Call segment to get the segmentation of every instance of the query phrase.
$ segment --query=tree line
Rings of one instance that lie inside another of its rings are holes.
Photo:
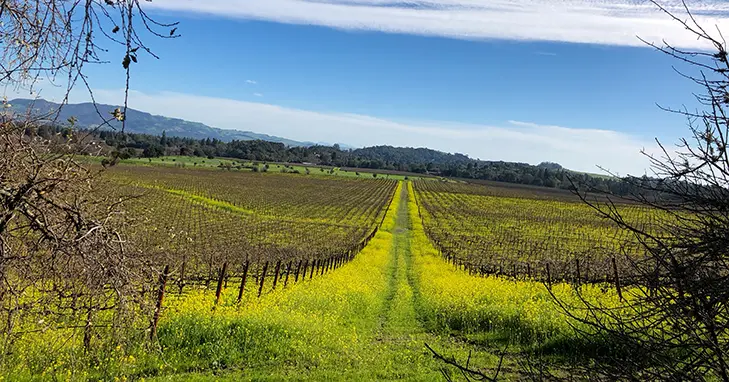
[[[475,180],[486,180],[562,189],[573,189],[574,184],[588,185],[591,189],[601,190],[618,195],[628,195],[636,190],[636,179],[632,182],[626,182],[619,178],[598,176],[566,170],[556,163],[544,162],[538,165],[513,162],[477,160],[460,153],[451,154],[425,148],[410,148],[386,146],[378,146],[355,149],[344,149],[335,144],[331,146],[317,145],[305,147],[290,147],[281,143],[258,140],[236,140],[228,142],[213,138],[197,139],[163,135],[134,134],[103,130],[89,132],[109,147],[112,155],[124,159],[136,157],[150,158],[174,155],[201,157],[222,157],[253,161],[299,163],[326,166],[398,171]],[[637,178],[638,181],[645,181],[649,178]]]

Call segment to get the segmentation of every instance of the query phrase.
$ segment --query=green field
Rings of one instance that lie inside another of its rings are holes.
[[[486,374],[495,374],[505,348],[500,378],[522,379],[524,354],[548,355],[553,369],[559,371],[563,362],[574,362],[576,343],[575,326],[555,304],[545,285],[534,280],[501,276],[482,277],[449,261],[433,240],[433,227],[451,224],[451,231],[488,239],[488,231],[476,230],[476,217],[461,218],[463,224],[452,224],[453,216],[434,213],[435,203],[451,213],[463,213],[451,203],[476,203],[426,193],[478,188],[488,194],[488,187],[452,183],[399,181],[380,177],[308,176],[270,171],[212,171],[208,169],[122,164],[105,171],[103,192],[114,198],[133,194],[125,212],[133,217],[125,240],[143,249],[145,264],[155,270],[139,299],[139,310],[113,338],[109,333],[116,318],[115,310],[47,316],[41,311],[27,311],[16,322],[12,351],[2,362],[2,375],[8,380],[137,380],[438,380],[458,370],[433,357],[426,344],[444,355],[470,361]],[[498,205],[539,219],[540,212],[560,210],[553,200],[525,199],[529,206],[510,205],[512,199],[497,197],[478,205],[485,223],[505,216]],[[150,341],[150,315],[163,267],[168,267],[166,290],[154,339]],[[610,305],[617,302],[615,293],[600,284],[581,286],[582,296]],[[563,301],[580,305],[571,284],[555,282],[550,291]],[[612,230],[592,228],[584,234],[609,243]],[[60,313],[76,302],[71,295],[53,302]],[[35,288],[19,299],[33,299],[44,288]],[[505,244],[500,249],[504,255],[511,251]],[[539,256],[557,256],[557,250]]]
[[[250,161],[226,158],[212,158],[181,156],[164,156],[155,158],[133,158],[122,160],[122,164],[194,168],[228,169],[232,171],[253,171],[254,166],[257,172],[270,172],[312,175],[320,175],[359,178],[377,177],[396,180],[411,180],[434,179],[434,177],[411,174],[397,173],[365,169],[342,169],[338,167],[332,167],[311,165],[257,161]]]

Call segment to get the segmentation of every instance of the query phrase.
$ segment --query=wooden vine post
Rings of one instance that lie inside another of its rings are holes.
[[[303,281],[306,275],[307,268],[308,264],[308,260],[304,260],[303,264],[302,281]],[[298,282],[299,272],[298,267],[297,270],[295,282]],[[299,263],[301,266],[301,259]]]
[[[265,280],[265,278],[268,266],[268,260],[264,265],[261,276],[258,293],[258,297],[260,298],[264,284]]]
[[[276,264],[275,270],[273,283],[272,285],[272,289],[275,290],[279,276],[280,268],[281,264],[281,260],[278,260]]]
[[[551,286],[551,274],[550,265],[547,261],[546,266],[546,268],[547,284]]]
[[[611,260],[613,268],[614,274],[615,285],[617,290],[618,296],[620,300],[624,300],[622,295],[620,279],[616,262],[614,257],[612,257]]]
[[[216,290],[216,296],[215,305],[219,304],[221,294],[224,280],[227,269],[227,262],[224,262],[222,267],[220,271],[217,285]]]
[[[284,282],[284,288],[288,287],[287,286],[290,273],[291,273],[292,261],[289,261],[287,265],[286,272],[286,276]]]
[[[162,307],[164,296],[166,286],[169,273],[169,265],[166,265],[164,269],[162,274],[160,275],[158,292],[156,305],[153,318],[151,325],[150,336],[150,341],[156,339],[157,335],[157,327]]]
[[[246,261],[243,271],[241,282],[239,289],[237,301],[239,304],[241,300],[243,295],[249,268],[249,261]]]

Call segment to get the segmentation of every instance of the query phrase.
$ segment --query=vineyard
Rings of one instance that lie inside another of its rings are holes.
[[[490,347],[471,345],[471,338],[495,333],[520,350],[566,346],[574,337],[574,323],[554,304],[553,295],[578,306],[574,283],[613,281],[618,273],[627,286],[629,278],[617,253],[642,256],[634,239],[582,204],[563,197],[536,195],[490,186],[434,181],[398,181],[385,179],[144,166],[118,165],[104,171],[97,192],[124,205],[119,211],[127,221],[123,242],[140,260],[129,266],[132,272],[151,269],[137,278],[124,312],[113,283],[102,281],[96,295],[88,294],[82,283],[72,292],[55,293],[61,283],[39,278],[7,317],[18,322],[3,373],[14,379],[32,379],[41,374],[58,379],[111,379],[119,375],[135,379],[155,377],[186,380],[186,373],[231,372],[230,381],[245,378],[333,380],[345,375],[347,380],[434,380],[441,377],[443,366],[422,344],[455,354],[467,352],[474,362],[494,368],[502,366]],[[599,284],[579,286],[581,297],[618,307],[621,290]],[[621,206],[626,216],[646,230],[658,230],[656,213],[633,206]],[[519,379],[517,355],[507,360],[509,379]],[[109,278],[108,267],[98,273],[100,281]],[[48,295],[31,306],[30,301]]]
[[[413,183],[420,216],[428,236],[446,259],[474,273],[503,275],[549,281],[564,280],[579,283],[613,281],[619,276],[625,284],[630,282],[626,258],[639,258],[642,254],[642,248],[631,232],[619,228],[615,223],[598,215],[596,211],[575,197],[570,201],[563,197],[559,201],[551,198],[523,197],[512,190],[508,196],[498,188],[467,184],[417,181]],[[656,212],[637,205],[619,205],[620,212],[625,219],[646,232],[659,231],[659,216]]]
[[[114,187],[113,192],[121,196],[138,196],[138,201],[130,203],[128,212],[137,222],[130,234],[135,242],[153,253],[159,267],[167,266],[181,292],[187,284],[203,284],[207,286],[218,278],[238,277],[242,280],[240,290],[244,292],[247,278],[256,280],[260,294],[267,276],[274,289],[279,279],[286,283],[318,274],[350,260],[376,233],[398,182],[384,179],[372,180],[333,179],[272,174],[240,173],[222,173],[218,171],[173,169],[135,166],[123,166],[107,174]]]

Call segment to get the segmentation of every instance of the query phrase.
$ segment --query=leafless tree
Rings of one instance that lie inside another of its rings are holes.
[[[79,83],[86,88],[94,101],[93,91],[85,73],[86,65],[109,63],[104,53],[121,49],[122,54],[117,59],[126,74],[124,106],[112,112],[112,116],[99,114],[105,120],[116,119],[122,121],[123,130],[128,100],[132,66],[138,62],[138,56],[141,52],[158,59],[142,38],[148,35],[164,38],[177,38],[177,23],[160,23],[146,13],[140,0],[6,0],[0,2],[0,39],[3,43],[0,53],[0,84],[6,88],[34,90],[40,80],[65,89],[65,95],[62,104],[68,101],[68,93]]]
[[[139,247],[130,242],[125,235],[126,228],[135,222],[124,213],[124,205],[128,198],[112,192],[96,168],[79,159],[79,154],[98,152],[99,146],[88,136],[83,136],[74,131],[74,121],[57,121],[58,110],[43,115],[13,112],[6,100],[0,103],[0,337],[0,368],[4,365],[16,341],[31,333],[49,330],[66,331],[70,340],[82,339],[83,348],[89,349],[99,327],[114,335],[121,335],[131,328],[144,328],[146,314],[152,310],[149,300],[159,271]],[[106,63],[100,56],[108,51],[104,44],[120,46],[119,66],[126,74],[124,106],[101,117],[107,120],[125,121],[131,69],[142,52],[157,57],[143,42],[142,34],[166,38],[176,37],[176,25],[157,22],[145,12],[141,0],[2,0],[0,4],[0,84],[6,89],[33,91],[41,79],[64,90],[66,104],[70,90],[79,85],[87,89],[93,100],[93,92],[85,72],[86,65]],[[37,132],[48,125],[53,133],[49,136]]]
[[[83,320],[86,325],[118,327],[130,317],[124,317],[140,306],[131,304],[140,282],[148,282],[152,276],[145,260],[123,236],[124,226],[130,222],[121,209],[125,200],[106,190],[103,180],[96,177],[98,170],[90,169],[73,159],[78,149],[74,141],[64,136],[51,141],[34,135],[30,126],[2,117],[0,121],[0,190],[0,314],[1,320],[0,331],[4,336],[5,351],[9,350],[14,340],[28,331],[51,328],[62,320],[72,326]],[[96,313],[111,310],[115,313],[98,320],[94,317]],[[90,327],[84,334],[86,346],[90,339]],[[46,325],[34,325],[39,317],[43,317]]]
[[[645,256],[624,254],[623,258],[634,278],[635,285],[622,291],[625,297],[618,304],[598,302],[585,297],[576,289],[582,303],[576,305],[556,300],[576,323],[577,335],[583,342],[604,346],[604,351],[591,353],[579,368],[584,375],[611,380],[729,380],[729,188],[729,156],[727,152],[729,92],[729,65],[726,42],[718,28],[706,29],[692,15],[685,3],[681,15],[654,2],[661,10],[712,49],[690,51],[676,48],[665,41],[661,44],[645,43],[679,61],[678,74],[703,89],[696,96],[700,110],[662,108],[687,118],[691,137],[681,139],[675,149],[666,147],[659,140],[660,155],[643,152],[650,159],[653,177],[625,178],[637,191],[627,198],[652,208],[655,213],[651,225],[628,220],[622,212],[620,198],[610,197],[607,202],[581,194],[583,200],[602,216],[630,232],[645,251]]]

